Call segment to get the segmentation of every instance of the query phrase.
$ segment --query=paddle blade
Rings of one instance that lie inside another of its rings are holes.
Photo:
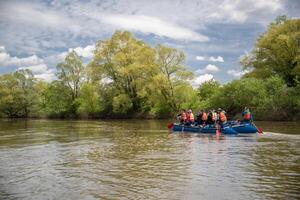
[[[258,132],[258,133],[263,134],[263,132],[261,128],[257,128]]]
[[[167,125],[168,129],[172,129],[173,127],[173,123]]]

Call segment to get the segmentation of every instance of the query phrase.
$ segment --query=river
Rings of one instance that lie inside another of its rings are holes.
[[[149,120],[77,121],[45,120],[0,120],[0,199],[173,199],[272,199],[300,199],[300,124],[295,122],[260,122],[256,123],[264,130],[264,134],[254,134],[247,136],[221,136],[198,134],[172,134],[166,129],[167,121]]]

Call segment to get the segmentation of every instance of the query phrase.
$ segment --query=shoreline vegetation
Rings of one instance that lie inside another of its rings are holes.
[[[162,119],[173,118],[182,109],[192,109],[195,114],[201,109],[208,110],[220,107],[226,111],[230,119],[238,119],[244,106],[250,107],[256,121],[293,121],[300,120],[300,19],[288,19],[284,16],[279,16],[257,40],[251,53],[244,56],[240,62],[246,73],[238,80],[234,80],[223,85],[214,80],[207,81],[196,88],[192,87],[191,81],[195,76],[185,65],[185,55],[182,51],[159,44],[152,47],[143,41],[136,38],[128,31],[116,31],[108,40],[97,41],[93,57],[87,65],[74,51],[69,53],[63,62],[57,65],[56,81],[47,82],[35,78],[31,70],[19,70],[15,72],[0,75],[0,118],[59,119]]]

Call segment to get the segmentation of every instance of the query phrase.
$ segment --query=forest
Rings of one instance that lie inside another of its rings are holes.
[[[244,106],[249,106],[254,115],[254,120],[300,120],[300,19],[288,19],[284,16],[277,18],[257,40],[252,51],[240,60],[240,64],[246,72],[239,80],[234,80],[223,85],[214,80],[207,81],[197,88],[193,88],[190,82],[195,75],[185,65],[185,55],[182,51],[159,44],[153,47],[135,37],[132,33],[125,31],[117,31],[108,39],[97,42],[93,57],[88,64],[84,64],[81,57],[77,55],[75,51],[69,53],[62,63],[57,64],[56,80],[48,82],[35,78],[32,72],[28,70],[22,70],[0,75],[0,116],[10,118],[162,118],[174,117],[181,109],[191,108],[195,112],[201,109],[223,108],[231,118],[238,117]]]

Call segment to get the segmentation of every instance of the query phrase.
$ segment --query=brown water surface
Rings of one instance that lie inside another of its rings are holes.
[[[266,133],[262,135],[254,134],[250,135],[228,136],[217,137],[214,135],[171,133],[166,129],[167,121],[151,120],[77,121],[39,120],[16,121],[0,120],[0,199],[231,199],[300,199],[300,123],[282,122],[258,122],[257,126],[262,127]]]

